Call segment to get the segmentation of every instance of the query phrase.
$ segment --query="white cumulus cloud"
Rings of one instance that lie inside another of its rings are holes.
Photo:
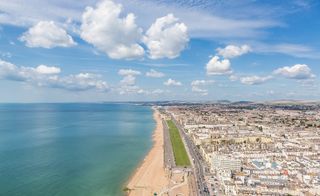
[[[245,54],[250,52],[252,50],[250,46],[248,45],[237,46],[233,45],[229,45],[224,48],[219,48],[217,49],[218,55],[223,56],[225,58],[234,58]]]
[[[99,50],[106,53],[110,58],[115,59],[132,59],[142,57],[144,54],[144,50],[138,43],[142,38],[142,29],[137,26],[135,22],[135,15],[131,13],[122,18],[121,16],[122,10],[122,4],[117,4],[110,0],[103,0],[97,4],[95,8],[91,7],[87,7],[85,11],[82,16],[81,33],[81,37],[86,41],[94,46]]]
[[[60,68],[58,67],[44,65],[40,65],[36,68],[32,67],[22,67],[24,66],[19,67],[11,63],[6,61],[0,60],[0,78],[11,80],[20,81],[37,81],[45,79],[47,75],[51,75],[60,73]]]
[[[157,71],[153,69],[149,70],[151,71],[146,72],[146,76],[149,77],[157,78],[161,78],[165,76],[165,74],[161,72]]]
[[[64,77],[57,75],[62,71],[57,67],[52,67],[44,65],[41,65],[35,68],[29,67],[17,66],[9,62],[4,61],[0,59],[0,79],[24,82],[32,85],[46,87],[63,89],[73,91],[82,91],[86,90],[95,89],[101,91],[108,91],[109,89],[107,82],[102,80],[100,75],[93,74],[89,73],[81,73],[73,75],[63,76]]]
[[[164,85],[169,86],[180,86],[183,84],[181,82],[174,80],[170,78],[168,80],[164,82]]]
[[[187,31],[187,26],[183,23],[178,23],[179,19],[172,14],[168,14],[168,15],[157,19],[151,26],[147,31],[145,36],[143,40],[147,47],[148,47],[149,57],[152,59],[168,58],[171,59],[178,57],[182,51],[186,48],[189,39]]]
[[[6,61],[0,60],[0,79],[5,79],[10,80],[21,81],[25,80],[26,76],[23,75],[28,75],[24,72],[21,72],[23,68],[20,69],[15,65],[11,63]]]
[[[120,69],[118,72],[119,75],[124,76],[132,75],[132,76],[136,75],[140,75],[142,73],[140,71],[129,69]]]
[[[70,35],[62,28],[58,26],[52,21],[40,21],[23,34],[19,39],[25,43],[27,47],[32,47],[30,48],[39,47],[46,48],[48,49],[56,47],[70,47],[76,45],[76,44]]]
[[[73,91],[83,91],[93,89],[95,89],[99,91],[108,91],[109,89],[108,83],[100,79],[101,76],[96,74],[86,73],[78,73],[80,74],[66,76],[64,77],[52,76],[47,79],[43,85],[44,86],[48,86],[54,88],[59,88],[68,90]]]
[[[274,75],[275,74],[281,75],[287,78],[294,79],[307,79],[314,78],[315,76],[312,72],[308,65],[304,64],[298,64],[291,66],[292,67],[287,66],[280,68],[274,71]]]
[[[206,66],[207,74],[210,75],[218,75],[231,74],[232,72],[231,68],[231,64],[229,60],[227,59],[219,60],[221,59],[217,56],[213,56],[209,62],[208,62]]]
[[[272,76],[263,76],[265,77],[257,76],[246,76],[248,77],[244,77],[240,78],[240,82],[247,85],[255,85],[262,84],[271,79],[272,79]]]
[[[52,67],[44,65],[38,65],[40,66],[36,67],[36,71],[41,74],[59,74],[61,71],[62,70],[58,67],[50,66]]]
[[[124,76],[124,78],[119,82],[123,85],[127,85],[125,86],[134,85],[135,85],[136,79],[137,78],[133,75],[128,75]]]
[[[140,71],[129,69],[120,69],[118,72],[119,76],[123,76],[123,78],[120,82],[120,84],[118,90],[121,95],[123,94],[136,93],[140,94],[145,93],[145,90],[141,89],[140,87],[136,85],[136,76],[140,75],[141,73]]]
[[[118,72],[119,75],[123,76],[123,78],[120,82],[122,86],[131,86],[135,85],[136,77],[136,76],[141,74],[141,72],[139,71],[134,70],[130,69],[120,69]]]

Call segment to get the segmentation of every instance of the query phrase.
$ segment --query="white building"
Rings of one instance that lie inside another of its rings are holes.
[[[242,164],[240,159],[236,159],[230,156],[225,155],[213,154],[212,157],[212,163],[211,168],[213,172],[219,170],[240,171]]]

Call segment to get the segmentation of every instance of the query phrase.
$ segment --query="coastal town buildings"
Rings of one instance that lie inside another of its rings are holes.
[[[196,146],[197,150],[201,156],[208,186],[212,196],[221,193],[227,195],[256,195],[260,194],[269,195],[320,195],[320,189],[320,106],[316,104],[268,104],[239,103],[235,104],[205,104],[170,106],[165,109],[180,124],[184,131]]]

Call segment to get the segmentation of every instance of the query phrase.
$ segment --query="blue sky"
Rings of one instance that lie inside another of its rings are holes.
[[[272,100],[285,99],[316,100],[320,98],[319,78],[320,70],[319,64],[320,56],[320,3],[315,0],[270,1],[262,0],[147,0],[86,0],[79,2],[75,0],[34,0],[26,1],[14,0],[8,1],[0,0],[0,102],[85,102],[108,101],[196,100]]]

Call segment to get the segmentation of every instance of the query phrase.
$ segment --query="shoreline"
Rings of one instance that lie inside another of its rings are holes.
[[[164,164],[164,149],[163,144],[164,146],[163,129],[162,120],[159,111],[152,107],[153,111],[153,117],[156,123],[156,126],[153,132],[152,137],[153,143],[151,148],[144,158],[139,164],[129,178],[125,185],[124,190],[126,195],[133,196],[142,196],[147,195],[145,196],[153,195],[155,192],[158,193],[169,185],[170,181],[167,176],[165,171]]]

